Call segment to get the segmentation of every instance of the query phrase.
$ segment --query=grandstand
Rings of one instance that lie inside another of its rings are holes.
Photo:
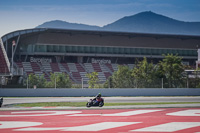
[[[119,65],[125,65],[133,69],[136,59],[142,59],[143,57],[147,57],[148,61],[152,61],[156,63],[162,59],[164,54],[172,53],[173,54],[177,54],[183,58],[183,63],[192,66],[196,66],[197,54],[197,50],[200,45],[200,36],[173,35],[157,34],[132,33],[100,31],[67,30],[61,29],[40,28],[38,29],[30,29],[15,31],[7,34],[2,37],[0,52],[0,74],[4,76],[10,76],[25,77],[31,73],[38,75],[43,75],[48,80],[50,80],[50,73],[65,73],[69,75],[74,84],[80,84],[83,80],[86,84],[88,80],[86,76],[87,73],[98,72],[98,77],[102,84],[104,83],[108,77],[112,75],[114,71],[117,71]],[[16,42],[15,46],[12,45],[13,41]],[[12,62],[12,54],[13,56],[13,65]],[[13,68],[13,71],[9,71]]]
[[[1,62],[0,69],[0,75],[9,75],[10,73],[10,64],[8,60],[7,55],[6,53],[2,42],[0,38],[0,64]]]

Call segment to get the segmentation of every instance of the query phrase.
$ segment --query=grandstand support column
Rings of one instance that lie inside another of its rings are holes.
[[[12,44],[12,60],[11,73],[12,78],[13,76],[13,63],[14,65],[13,60],[14,54],[13,49],[15,45],[15,41],[13,41]]]
[[[19,44],[20,34],[17,39],[17,41],[16,43],[14,39],[12,42],[12,62],[11,73],[13,77],[14,73],[14,69],[13,64],[14,66],[14,60],[13,60],[15,52],[17,48],[18,42]]]
[[[28,75],[27,77],[27,90],[28,88]]]
[[[196,69],[197,71],[200,63],[200,50],[199,48],[197,52],[198,54],[198,60],[196,62]]]
[[[55,78],[55,90],[56,88],[56,76]]]
[[[14,55],[15,53],[19,42],[20,36],[20,34],[17,39],[16,45],[14,49]]]
[[[5,49],[8,56],[8,41],[6,39],[6,49]]]
[[[83,77],[82,79],[82,90],[83,88]]]

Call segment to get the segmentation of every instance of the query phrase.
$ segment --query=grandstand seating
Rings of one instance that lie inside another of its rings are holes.
[[[110,72],[114,72],[114,70],[111,64],[104,64],[112,71]]]
[[[115,71],[119,70],[118,69],[118,64],[110,64],[112,65],[112,69]]]
[[[82,79],[80,73],[78,72],[72,72],[72,76],[79,82],[81,82]]]
[[[23,67],[25,72],[34,72],[32,68],[32,66],[30,62],[22,62]]]
[[[69,67],[69,71],[72,72],[78,72],[77,68],[75,63],[67,63],[68,67]]]
[[[95,72],[102,72],[102,71],[99,64],[97,63],[92,63],[93,68]]]
[[[2,47],[0,44],[0,74],[8,74],[9,72],[8,65],[7,67],[6,60],[3,53]]]
[[[43,63],[25,62],[18,62],[15,64],[17,64],[19,68],[23,68],[25,73],[28,74],[33,73],[40,76],[43,74],[46,79],[49,80],[50,80],[50,73],[64,73],[68,74],[71,80],[77,83],[80,83],[82,80],[82,78],[85,84],[89,79],[86,75],[88,73],[94,72],[98,72],[98,76],[99,80],[101,83],[105,82],[108,77],[112,75],[113,72],[118,70],[118,64],[107,64],[89,63]],[[134,64],[127,64],[128,67],[132,69],[134,66]]]
[[[92,63],[84,63],[85,68],[88,73],[90,73],[94,72],[94,69]]]
[[[100,82],[105,82],[106,80],[106,78],[103,72],[98,72],[98,77]]]
[[[85,72],[85,70],[83,66],[81,64],[77,63],[76,62],[76,67],[79,73],[80,72]]]
[[[52,70],[52,72],[61,72],[59,68],[58,63],[50,63]]]
[[[62,71],[61,72],[65,71],[63,72],[67,71],[70,72],[69,68],[67,64],[68,63],[61,63],[61,67]]]
[[[86,82],[90,79],[86,76],[87,72],[80,72],[81,80],[82,78],[84,82]]]
[[[22,62],[16,62],[16,63],[19,68],[23,68],[23,66]]]
[[[36,63],[31,63],[32,69],[34,72],[40,72],[41,71],[40,66]]]
[[[41,63],[41,65],[44,70],[44,71],[48,72],[52,72],[52,69],[50,63]]]

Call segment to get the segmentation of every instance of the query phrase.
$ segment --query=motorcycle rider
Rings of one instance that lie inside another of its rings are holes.
[[[101,94],[102,93],[98,93],[93,100],[95,103],[96,104],[98,104],[102,101]]]

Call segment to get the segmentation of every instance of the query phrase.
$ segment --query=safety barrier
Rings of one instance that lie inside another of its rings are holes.
[[[66,97],[64,96],[71,97],[75,97],[90,96],[94,96],[98,93],[102,93],[103,96],[200,96],[200,88],[169,88],[165,89],[157,88],[133,89],[46,89],[10,89],[4,88],[6,89],[0,89],[0,97]]]

